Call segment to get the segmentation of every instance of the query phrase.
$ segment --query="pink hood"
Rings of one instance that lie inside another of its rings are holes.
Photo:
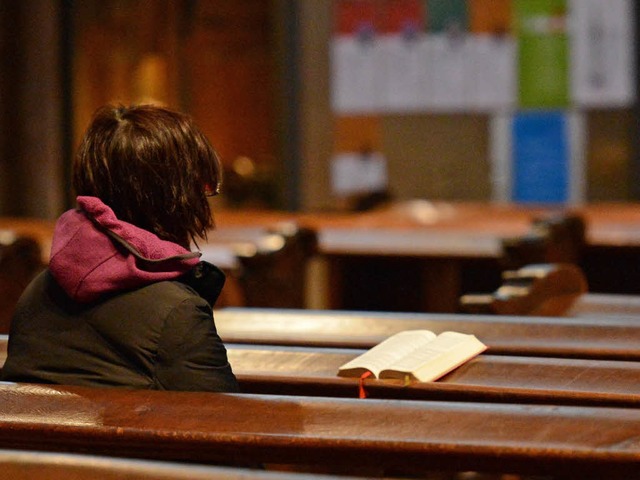
[[[58,220],[54,233],[49,267],[52,274],[68,295],[78,302],[87,303],[98,299],[102,294],[137,288],[150,283],[177,278],[198,264],[200,253],[189,251],[174,243],[160,239],[154,234],[126,222],[118,220],[112,210],[96,197],[77,196],[78,209],[65,212]]]

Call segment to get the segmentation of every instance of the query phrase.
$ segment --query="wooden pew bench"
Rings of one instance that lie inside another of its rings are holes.
[[[393,334],[404,330],[425,329],[438,333],[449,330],[475,335],[489,347],[488,353],[495,355],[509,355],[640,361],[640,326],[636,320],[618,317],[585,318],[533,317],[457,314],[357,312],[286,309],[224,308],[215,311],[214,315],[219,334],[226,343],[244,343],[368,349]]]
[[[228,273],[229,280],[234,283],[239,291],[235,296],[245,306],[281,308],[304,308],[306,300],[305,292],[308,260],[316,253],[316,233],[291,222],[283,222],[267,227],[221,227],[208,233],[208,241],[199,246],[203,259],[217,265]],[[229,296],[225,289],[235,288],[228,283],[223,290],[223,300]]]
[[[640,362],[529,357],[498,356],[482,354],[435,382],[415,383],[405,386],[401,381],[368,379],[364,383],[366,393],[369,398],[389,398],[415,400],[442,400],[459,401],[636,407],[640,407]],[[360,354],[364,350],[229,344],[227,348],[230,362],[244,393],[346,397],[357,398],[359,393],[358,379],[337,377],[336,373],[339,366]],[[6,358],[6,337],[0,337],[0,367]]]
[[[300,226],[292,219],[288,221],[274,220],[255,226],[222,226],[208,233],[208,242],[201,241],[193,248],[202,250],[202,259],[215,264],[227,274],[227,282],[218,304],[226,306],[247,306],[303,308],[305,304],[306,269],[309,258],[316,253],[317,243],[315,231]],[[8,277],[19,281],[23,278],[13,270],[3,266],[3,245],[8,243],[7,238],[20,238],[19,247],[24,251],[26,242],[31,242],[39,252],[38,271],[48,263],[55,222],[31,218],[16,218],[0,217],[0,291],[7,291],[2,282],[3,269]],[[10,313],[3,315],[3,305],[0,297],[0,333],[7,333]],[[26,269],[32,265],[34,256],[30,254],[30,258],[25,258],[21,268]],[[20,284],[19,294],[25,286]],[[15,302],[12,296],[11,311]],[[11,252],[17,251],[13,246]]]
[[[579,296],[565,315],[572,317],[591,317],[596,318],[604,316],[616,316],[630,318],[637,318],[640,325],[640,295],[622,294],[608,294],[588,293]]]
[[[430,471],[484,471],[568,475],[572,478],[634,478],[640,466],[640,410],[615,408],[392,400],[324,398],[82,388],[78,387],[0,384],[0,448],[66,452],[216,464],[271,463],[330,466],[356,475],[363,467],[378,468],[385,473],[424,473]]]
[[[458,311],[458,299],[461,294],[488,287],[497,288],[500,281],[500,272],[506,269],[516,269],[532,263],[574,263],[579,261],[584,243],[585,225],[581,216],[567,213],[557,213],[531,217],[529,229],[514,236],[506,236],[490,228],[465,228],[465,222],[442,225],[415,225],[411,228],[394,228],[378,224],[373,228],[319,226],[320,251],[329,263],[331,294],[327,308],[354,310],[452,312]]]
[[[36,218],[0,217],[0,230],[13,232],[16,236],[35,239],[40,248],[41,260],[42,264],[48,263],[51,249],[51,244],[55,223],[55,221]]]
[[[44,268],[41,258],[41,247],[35,239],[18,233],[12,230],[0,230],[0,333],[8,333],[11,319],[17,302],[23,291],[35,275]]]
[[[368,379],[363,384],[368,397],[420,400],[436,400],[583,405],[639,407],[640,403],[640,362],[500,356],[482,354],[435,382],[415,383],[405,386],[401,381]],[[228,348],[229,358],[240,383],[242,391],[248,393],[357,397],[359,392],[358,380],[338,377],[336,373],[339,366],[363,352],[358,350],[230,344]]]
[[[567,263],[578,264],[581,259],[586,241],[586,224],[584,218],[579,214],[567,212],[549,212],[532,219],[529,231],[523,235],[512,237],[507,237],[502,240],[503,255],[502,262],[503,266],[508,269],[516,269],[530,264],[545,263]]]
[[[265,471],[256,469],[202,465],[188,465],[183,463],[118,458],[70,453],[56,453],[36,451],[0,450],[0,470],[3,480],[184,480],[312,480],[334,479],[338,477],[326,475],[310,475],[302,473]]]

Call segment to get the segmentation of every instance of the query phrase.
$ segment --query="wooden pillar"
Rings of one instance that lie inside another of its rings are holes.
[[[0,67],[2,71],[0,125],[2,144],[0,152],[0,214],[46,218],[55,218],[64,209],[63,153],[62,126],[61,44],[60,3],[47,0],[34,0],[29,2],[2,2],[0,17],[2,28],[2,56]]]

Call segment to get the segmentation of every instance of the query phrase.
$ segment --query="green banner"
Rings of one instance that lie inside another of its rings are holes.
[[[432,33],[455,33],[466,34],[468,27],[467,0],[427,0],[426,6],[427,18],[428,21],[427,30]]]
[[[549,107],[563,107],[569,105],[569,66],[566,0],[514,0],[514,11],[518,50],[518,96],[520,106],[524,108]]]

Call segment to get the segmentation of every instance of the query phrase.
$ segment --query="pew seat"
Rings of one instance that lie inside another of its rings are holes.
[[[11,384],[0,384],[0,448],[90,454],[215,464],[277,463],[300,465],[330,465],[354,473],[364,466],[380,469],[386,473],[414,473],[441,470],[574,475],[570,478],[635,478],[640,466],[640,412],[636,409],[572,406],[557,406],[398,400],[348,399],[156,391]]]

